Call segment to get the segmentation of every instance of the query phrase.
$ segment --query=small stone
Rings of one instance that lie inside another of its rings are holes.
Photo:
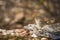
[[[41,38],[41,40],[48,40],[48,38]]]
[[[38,35],[35,34],[31,35],[31,37],[38,37],[36,36]]]
[[[12,36],[16,35],[14,34],[16,33],[11,33]]]

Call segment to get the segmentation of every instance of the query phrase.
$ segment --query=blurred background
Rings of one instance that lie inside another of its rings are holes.
[[[23,27],[29,24],[36,24],[35,19],[35,18],[39,18],[37,19],[42,20],[43,23],[47,24],[52,24],[59,23],[60,21],[60,2],[59,4],[60,0],[0,0],[0,29],[13,30],[11,29],[25,29]],[[2,36],[0,37],[1,39],[0,40],[36,40],[40,40],[41,37],[35,38],[34,39],[29,37],[27,38],[22,37],[24,38],[21,37],[15,37],[14,35],[13,39],[12,36],[8,35],[9,36]],[[43,25],[44,25],[45,24],[43,24]],[[19,31],[20,31],[21,30],[19,30]],[[24,31],[25,31],[26,30],[24,30]],[[4,38],[5,39],[3,39],[3,38]],[[29,38],[30,39],[28,39],[28,38]],[[46,38],[46,40],[47,40],[47,39]],[[11,39],[10,39],[10,38],[11,38]]]

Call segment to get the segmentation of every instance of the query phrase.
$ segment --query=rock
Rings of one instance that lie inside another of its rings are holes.
[[[28,26],[24,26],[25,29],[28,30],[29,30],[29,32],[31,35],[31,37],[35,37],[36,35],[36,37],[40,35],[39,30],[39,28],[34,24],[28,24]]]
[[[41,40],[50,40],[47,38],[41,38]]]
[[[59,39],[60,37],[60,31],[57,30],[60,30],[60,23],[55,23],[57,24],[47,25],[43,27],[42,28],[42,33],[43,33],[42,35],[40,31],[41,36],[49,37],[50,38],[55,39]]]
[[[38,36],[36,34],[32,34],[31,37],[35,37],[34,38]]]
[[[60,31],[60,23],[55,23],[57,24],[47,25],[42,28],[42,29],[47,31],[50,32],[58,32],[59,29]]]
[[[53,39],[60,39],[60,32],[51,32],[50,34],[50,38]]]

